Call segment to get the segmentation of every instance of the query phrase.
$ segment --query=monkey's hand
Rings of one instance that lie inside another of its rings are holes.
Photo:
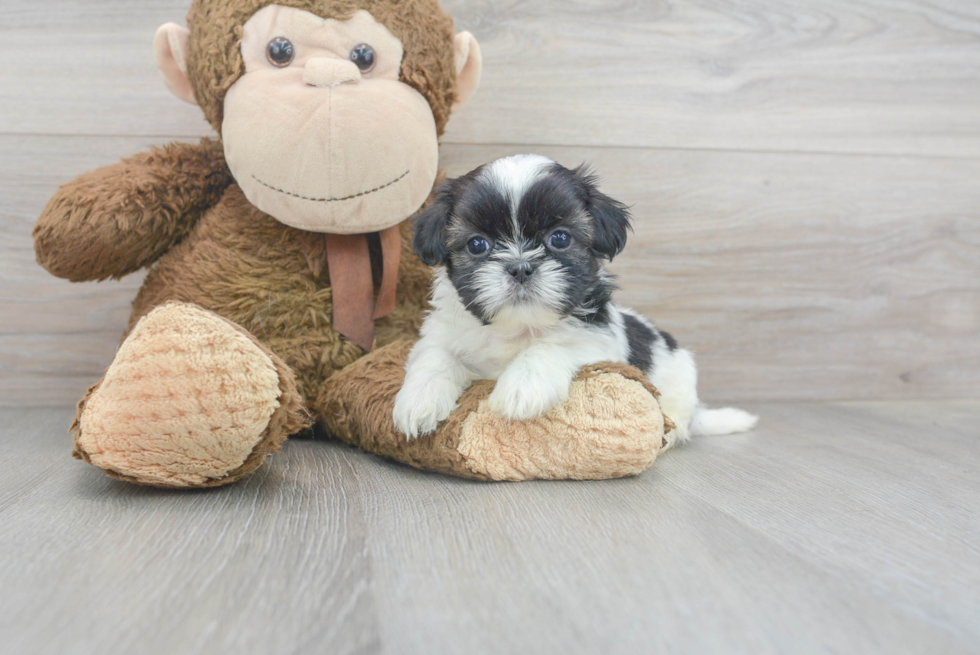
[[[199,144],[170,144],[82,175],[60,188],[42,213],[33,231],[37,261],[54,275],[73,281],[101,280],[121,277],[151,264],[189,232],[199,217],[218,201],[233,179],[225,163],[221,142],[203,138]]]

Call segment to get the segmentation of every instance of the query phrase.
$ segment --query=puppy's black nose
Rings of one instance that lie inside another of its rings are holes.
[[[511,264],[507,269],[507,272],[518,282],[524,284],[533,274],[534,268],[530,263],[524,262]]]

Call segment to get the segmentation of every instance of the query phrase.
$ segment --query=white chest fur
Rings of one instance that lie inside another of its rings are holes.
[[[589,328],[574,318],[561,318],[552,314],[530,309],[524,314],[516,310],[512,320],[500,319],[486,326],[463,306],[455,289],[443,271],[438,271],[433,288],[433,309],[422,328],[423,340],[439,343],[470,370],[473,379],[498,379],[519,356],[544,345],[550,345],[566,353],[574,352],[579,365],[603,361],[625,361],[628,355],[627,346],[614,330]],[[615,320],[621,320],[616,312]]]

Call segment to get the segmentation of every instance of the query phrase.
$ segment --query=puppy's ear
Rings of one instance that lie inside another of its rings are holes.
[[[598,176],[584,163],[572,172],[577,181],[589,214],[593,222],[594,232],[592,250],[597,255],[612,261],[614,257],[621,253],[625,247],[628,236],[628,231],[632,229],[629,208],[624,204],[599,191],[597,186]]]
[[[456,180],[449,180],[438,189],[433,203],[415,217],[414,227],[413,249],[423,263],[429,266],[434,266],[444,263],[448,258],[448,224],[455,202]]]

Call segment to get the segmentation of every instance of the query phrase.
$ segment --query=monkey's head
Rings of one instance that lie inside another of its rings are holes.
[[[159,28],[154,44],[157,62],[169,88],[180,98],[198,105],[221,136],[229,168],[250,202],[283,223],[301,229],[325,233],[356,234],[385,230],[414,214],[427,198],[437,175],[438,143],[452,109],[468,100],[476,90],[482,68],[479,46],[468,32],[454,36],[452,21],[435,0],[276,0],[195,0],[187,17],[188,29],[170,23]]]

